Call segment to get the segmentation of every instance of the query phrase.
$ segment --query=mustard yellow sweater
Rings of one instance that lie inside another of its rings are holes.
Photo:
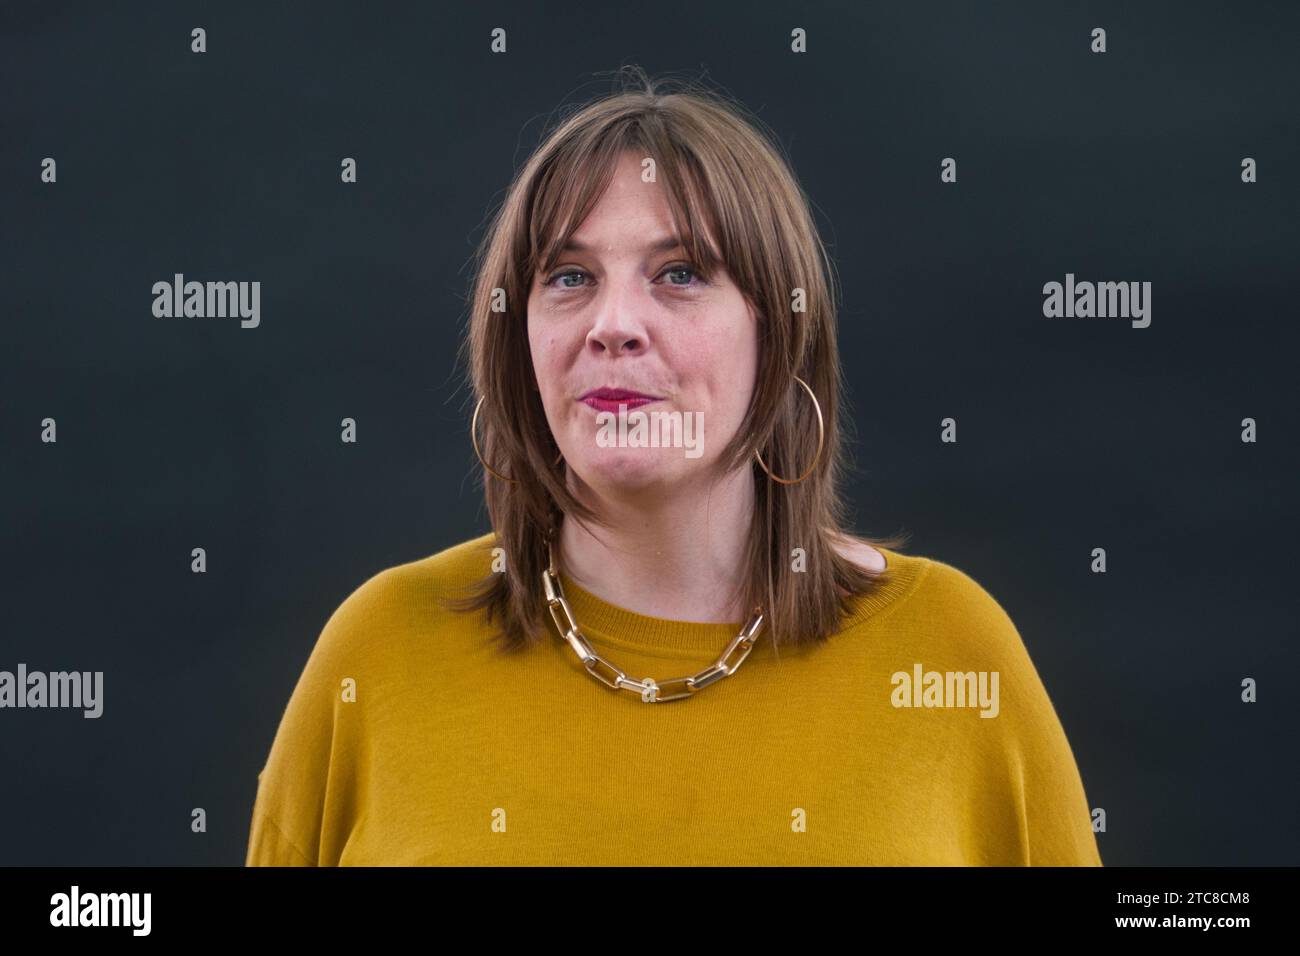
[[[1016,628],[998,603],[967,574],[940,561],[883,549],[895,577],[878,595],[859,599],[844,629],[819,648],[774,652],[766,630],[739,671],[687,699],[653,704],[595,682],[559,635],[522,655],[502,656],[490,646],[481,616],[445,611],[434,599],[491,570],[491,534],[379,573],[357,588],[328,620],[293,691],[258,781],[246,865],[1101,865],[1082,782],[1062,726]],[[715,660],[741,625],[685,623],[644,616],[602,600],[560,574],[578,623],[596,650],[632,677],[668,678],[695,673]]]

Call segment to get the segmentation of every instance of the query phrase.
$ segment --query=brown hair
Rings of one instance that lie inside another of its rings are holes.
[[[834,550],[834,538],[897,549],[903,538],[869,538],[844,531],[845,505],[837,489],[843,473],[840,414],[842,383],[835,332],[834,268],[813,222],[808,200],[775,141],[737,102],[693,83],[650,79],[636,66],[619,71],[631,84],[574,110],[553,127],[516,175],[477,252],[467,337],[460,347],[475,402],[483,395],[478,446],[485,461],[514,484],[483,472],[487,508],[497,541],[507,557],[503,573],[487,569],[465,597],[444,602],[457,611],[487,610],[487,621],[500,620],[499,642],[508,650],[522,650],[550,626],[540,578],[548,562],[547,537],[565,515],[599,524],[602,520],[570,493],[534,379],[525,311],[535,273],[553,267],[561,248],[600,199],[624,150],[654,158],[657,181],[664,182],[677,233],[704,276],[721,266],[753,307],[759,321],[759,369],[746,417],[716,464],[723,474],[750,462],[755,480],[755,514],[742,583],[743,607],[762,606],[774,644],[819,642],[837,631],[851,595],[871,594],[894,570],[872,575]],[[805,473],[817,450],[817,414],[797,375],[817,394],[824,422],[824,447],[814,472],[796,485],[777,484],[757,463],[756,449],[772,473],[789,479]],[[807,569],[796,573],[789,566],[793,549],[804,548]],[[806,312],[794,313],[790,298],[797,287],[805,292]]]

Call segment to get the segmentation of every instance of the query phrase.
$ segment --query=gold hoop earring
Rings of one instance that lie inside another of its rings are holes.
[[[786,479],[774,475],[765,464],[759,451],[755,449],[755,455],[760,465],[771,479],[785,485],[792,485],[804,481],[813,471],[817,465],[822,453],[824,442],[824,423],[820,406],[812,390],[805,381],[796,375],[794,379],[806,390],[814,404],[816,412],[819,432],[817,452],[812,463],[804,473],[798,479]]]
[[[471,424],[471,439],[474,451],[485,469],[494,476],[502,480],[512,483],[518,483],[517,479],[510,478],[495,471],[484,459],[479,448],[477,440],[477,422],[481,408],[486,396],[482,396],[476,405]],[[563,457],[562,451],[555,460],[554,464],[558,465]]]

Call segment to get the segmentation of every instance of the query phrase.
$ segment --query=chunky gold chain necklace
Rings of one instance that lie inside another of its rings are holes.
[[[764,617],[761,607],[756,607],[752,618],[713,664],[694,675],[657,682],[649,677],[639,681],[627,677],[623,671],[596,653],[579,628],[564,593],[556,568],[553,540],[549,545],[549,565],[542,573],[545,597],[551,615],[560,633],[572,648],[591,676],[612,689],[629,691],[639,695],[643,703],[662,702],[690,697],[699,690],[735,672],[751,651],[763,624]]]

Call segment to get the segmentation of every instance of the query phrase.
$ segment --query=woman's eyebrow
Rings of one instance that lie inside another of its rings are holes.
[[[641,248],[646,251],[653,252],[660,252],[675,249],[684,246],[683,242],[674,236],[667,236],[644,244]],[[593,251],[592,247],[571,238],[561,247],[560,252],[576,252],[581,253]]]

